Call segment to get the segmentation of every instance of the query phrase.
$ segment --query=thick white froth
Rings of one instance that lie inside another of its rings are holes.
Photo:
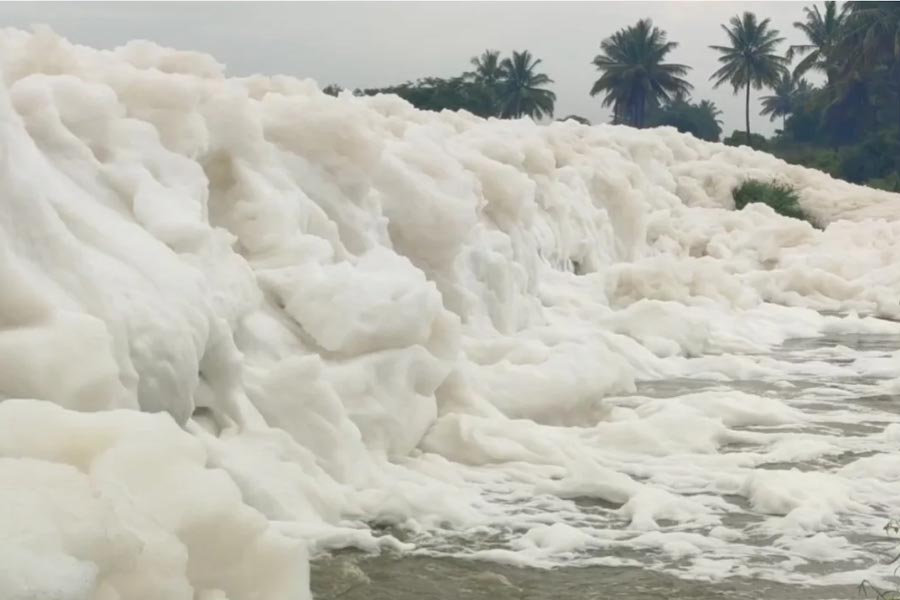
[[[485,120],[463,113],[419,112],[397,97],[327,97],[313,82],[284,77],[229,79],[212,57],[135,42],[111,52],[75,46],[47,31],[1,30],[0,40],[0,416],[0,597],[7,599],[308,598],[306,551],[341,546],[413,548],[368,530],[365,521],[389,521],[433,542],[445,530],[523,531],[504,548],[472,551],[471,556],[546,567],[616,544],[680,559],[694,556],[694,576],[712,578],[733,574],[752,551],[720,517],[736,507],[720,496],[739,495],[758,513],[778,516],[759,526],[780,536],[776,546],[795,557],[836,561],[852,554],[843,538],[826,534],[846,513],[862,514],[894,489],[898,466],[885,458],[860,459],[828,474],[758,466],[891,447],[898,438],[895,424],[856,443],[824,431],[795,433],[814,421],[803,408],[829,395],[780,397],[732,390],[633,396],[639,382],[755,379],[785,390],[798,379],[883,378],[879,393],[897,394],[898,355],[853,353],[840,365],[820,357],[797,363],[764,354],[789,338],[859,333],[897,336],[900,316],[900,196],[848,184],[752,150],[702,142],[673,130]],[[734,212],[730,189],[750,177],[789,182],[823,231],[756,205]],[[609,502],[616,523],[579,521],[581,496]],[[831,407],[819,423],[865,423],[860,414]],[[535,522],[529,507],[559,511],[559,524]],[[668,522],[698,527],[707,533],[663,531]]]

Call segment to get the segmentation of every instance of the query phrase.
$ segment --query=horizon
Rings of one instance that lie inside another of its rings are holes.
[[[687,78],[694,86],[692,101],[710,99],[722,110],[723,136],[743,127],[743,96],[724,86],[714,90],[709,77],[716,68],[717,53],[707,47],[725,41],[721,26],[732,16],[750,10],[771,23],[786,39],[782,49],[805,40],[791,22],[800,19],[806,2],[512,2],[508,3],[388,2],[306,3],[243,2],[125,3],[88,2],[0,3],[0,23],[25,30],[35,25],[46,25],[72,42],[108,50],[134,39],[147,39],[163,46],[208,53],[225,65],[229,76],[281,74],[316,80],[321,88],[333,83],[348,89],[385,87],[430,76],[451,77],[469,69],[469,59],[489,48],[504,52],[527,49],[543,61],[541,67],[554,81],[551,88],[558,96],[554,116],[581,115],[596,124],[610,122],[611,112],[601,107],[602,97],[590,97],[589,88],[599,74],[590,62],[599,51],[600,40],[648,15],[678,46],[669,59],[693,67]],[[770,137],[781,123],[759,115],[761,98],[767,90],[751,91],[751,129]],[[819,74],[806,75],[812,83],[821,83]],[[212,5],[215,9],[215,22],[208,19]],[[262,44],[258,31],[267,30]],[[183,26],[171,27],[174,20]]]

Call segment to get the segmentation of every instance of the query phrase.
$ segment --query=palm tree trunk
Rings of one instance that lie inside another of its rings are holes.
[[[643,128],[644,114],[645,103],[642,98],[637,105],[637,115],[635,124],[637,128]]]
[[[750,85],[749,80],[746,87],[745,117],[746,127],[746,139],[747,145],[751,145],[750,121],[749,114],[750,92]]]

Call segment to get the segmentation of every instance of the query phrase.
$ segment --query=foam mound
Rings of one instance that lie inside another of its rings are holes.
[[[708,508],[636,479],[602,457],[633,450],[659,457],[688,452],[715,454],[740,424],[801,422],[804,415],[772,398],[687,396],[676,402],[612,408],[603,398],[632,393],[638,381],[705,374],[726,379],[755,374],[776,377],[788,367],[746,359],[789,338],[836,331],[897,333],[900,314],[900,196],[848,184],[752,150],[702,142],[672,130],[485,120],[467,114],[420,112],[395,96],[331,98],[312,82],[286,77],[230,78],[211,57],[135,42],[109,52],[73,45],[45,29],[31,32],[0,30],[0,538],[0,598],[72,600],[153,599],[255,600],[308,598],[307,553],[349,544],[369,549],[404,543],[365,526],[379,520],[426,532],[491,525],[499,510],[486,490],[502,479],[560,498],[589,494],[621,505],[633,528],[651,531],[659,519],[703,519]],[[789,182],[821,230],[756,204],[735,212],[730,190],[748,177]],[[582,547],[590,541],[562,526],[532,530],[520,543],[523,562]],[[767,509],[788,512],[804,499],[773,497],[769,491],[781,485],[774,474],[731,486]]]

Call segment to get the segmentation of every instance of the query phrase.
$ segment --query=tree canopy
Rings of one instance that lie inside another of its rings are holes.
[[[746,12],[739,16],[731,17],[730,26],[721,25],[728,39],[729,46],[709,46],[720,54],[718,59],[721,66],[711,77],[716,88],[724,84],[731,84],[736,94],[742,87],[746,90],[745,113],[747,142],[751,141],[750,122],[750,91],[751,87],[757,90],[775,85],[787,71],[788,60],[777,52],[778,45],[784,41],[777,30],[770,28],[770,18],[759,21],[754,13]]]
[[[722,24],[724,43],[709,47],[717,54],[718,66],[710,76],[715,88],[726,86],[744,95],[745,130],[723,137],[724,144],[747,144],[773,153],[789,161],[811,166],[852,181],[900,190],[900,2],[837,2],[828,1],[801,7],[793,26],[804,36],[804,42],[785,47],[784,39],[767,18],[747,11]],[[670,126],[704,140],[722,140],[721,111],[708,99],[691,97],[690,66],[674,61],[679,45],[647,17],[600,38],[600,52],[590,61],[599,74],[587,93],[611,111],[613,124],[636,127]],[[358,94],[394,93],[423,110],[464,110],[483,117],[506,119],[527,117],[548,123],[558,108],[554,82],[541,59],[528,50],[505,51],[487,49],[469,59],[457,75],[419,79],[385,87],[354,91]],[[769,140],[751,131],[750,101],[755,89],[761,103],[760,116],[781,121],[781,128]],[[592,119],[570,113],[558,121],[573,120],[588,126]],[[825,83],[814,87],[804,77],[823,74]],[[322,90],[337,96],[343,89],[333,83]]]
[[[675,42],[669,41],[666,33],[653,25],[651,19],[641,19],[634,25],[620,30],[601,42],[601,53],[594,57],[592,63],[602,74],[595,82],[590,91],[591,96],[604,95],[603,106],[612,107],[615,122],[641,127],[645,126],[648,112],[676,95],[688,93],[693,87],[684,77],[691,68],[685,65],[665,62],[665,57],[679,45]]]
[[[536,71],[542,61],[533,57],[528,50],[513,52],[511,57],[503,59],[500,66],[501,72],[499,83],[499,108],[500,116],[508,118],[518,118],[524,116],[540,119],[545,116],[552,117],[556,98],[556,94],[545,87],[554,81],[546,74]]]

